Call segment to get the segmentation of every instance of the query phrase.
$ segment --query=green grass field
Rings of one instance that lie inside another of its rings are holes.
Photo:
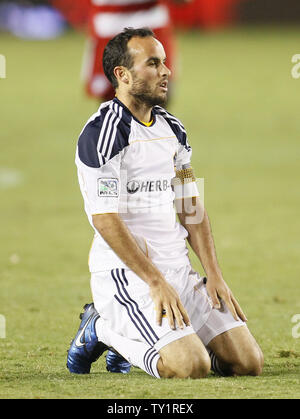
[[[0,271],[0,313],[6,321],[6,327],[0,330],[0,398],[198,399],[209,398],[300,398],[300,338],[292,337],[292,329],[299,331],[291,320],[300,310],[300,225],[299,221],[300,201],[299,189],[300,123],[299,116],[300,80],[291,77],[291,57],[299,51],[300,29],[264,28],[233,29],[211,33],[178,33],[179,56],[176,92],[170,110],[185,123],[193,150],[193,159],[196,176],[205,178],[205,203],[210,216],[219,260],[225,279],[242,306],[249,320],[249,327],[261,346],[265,356],[264,375],[257,377],[220,378],[211,375],[205,380],[155,380],[135,367],[128,376],[106,373],[104,356],[93,366],[91,375],[73,377],[66,369],[66,351],[79,323],[78,315],[83,305],[91,300],[87,259],[92,233],[84,213],[74,162],[75,147],[78,135],[87,119],[96,109],[97,103],[85,96],[79,78],[84,39],[80,34],[68,33],[56,40],[45,42],[22,41],[7,35],[0,34],[0,53],[6,57],[7,79],[0,79],[1,114],[0,193],[1,226]],[[192,258],[194,267],[202,271],[199,262]]]

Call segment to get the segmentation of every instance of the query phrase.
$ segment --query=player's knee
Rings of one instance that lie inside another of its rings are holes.
[[[187,354],[185,361],[181,366],[177,367],[176,374],[176,378],[193,378],[191,379],[205,378],[209,372],[211,367],[209,355],[208,357],[204,354]]]
[[[194,378],[192,379],[202,378],[206,377],[209,372],[211,367],[209,355],[205,353],[187,353],[185,354],[177,354],[176,361],[166,359],[161,361],[161,367],[159,370],[161,377],[166,378]]]
[[[249,353],[241,360],[233,366],[233,371],[238,375],[246,375],[257,376],[261,375],[263,370],[264,358],[262,352],[258,350],[256,350],[250,353]]]
[[[194,378],[205,378],[208,374],[210,372],[211,366],[211,361],[209,355],[205,353],[199,355],[194,358],[191,370],[189,377]]]

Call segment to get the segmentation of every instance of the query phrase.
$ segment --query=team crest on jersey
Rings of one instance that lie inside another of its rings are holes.
[[[118,197],[119,195],[119,184],[118,179],[108,178],[101,178],[99,179],[98,180],[98,196],[103,197]]]
[[[127,182],[127,192],[131,194],[132,194],[136,193],[139,189],[140,187],[140,183],[138,181],[134,180]]]

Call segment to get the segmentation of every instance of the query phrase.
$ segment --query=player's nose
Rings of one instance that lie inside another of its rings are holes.
[[[171,70],[166,66],[167,65],[163,63],[161,67],[161,76],[164,77],[168,77],[166,78],[170,77],[171,73]]]
[[[167,66],[166,68],[168,75],[169,78],[171,75],[171,71]]]

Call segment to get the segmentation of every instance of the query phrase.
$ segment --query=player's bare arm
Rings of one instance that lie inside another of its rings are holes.
[[[150,286],[150,294],[155,304],[157,324],[161,325],[163,309],[165,310],[171,329],[175,329],[175,321],[180,328],[184,328],[184,324],[189,325],[189,320],[188,315],[180,300],[176,291],[165,279],[161,273],[151,261],[144,253],[138,245],[125,224],[117,213],[101,214],[93,215],[93,223],[96,228],[104,239],[126,265]]]
[[[242,321],[248,321],[240,306],[223,278],[221,270],[218,263],[209,219],[206,211],[198,197],[193,198],[186,198],[181,202],[177,202],[178,216],[181,223],[186,229],[188,233],[188,241],[191,247],[201,262],[207,276],[207,290],[212,300],[214,308],[220,308],[219,297],[225,302],[235,319],[238,320],[238,316]],[[200,221],[196,223],[188,223],[188,217],[195,220],[196,214]]]

